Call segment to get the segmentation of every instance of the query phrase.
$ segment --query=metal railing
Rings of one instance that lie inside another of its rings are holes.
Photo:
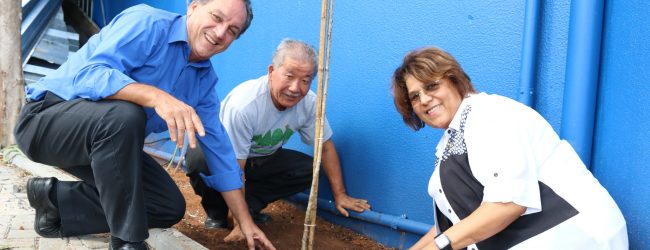
[[[27,62],[37,43],[44,33],[49,22],[56,13],[61,4],[61,0],[22,0],[22,16],[23,18],[21,26],[21,53],[23,66]]]

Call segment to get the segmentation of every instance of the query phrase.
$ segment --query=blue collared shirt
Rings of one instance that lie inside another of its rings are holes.
[[[202,176],[207,185],[221,192],[242,188],[241,172],[228,137],[219,119],[220,102],[214,88],[218,80],[217,76],[209,60],[194,62],[189,61],[190,50],[187,34],[186,17],[142,4],[126,9],[115,17],[110,23],[94,36],[53,73],[26,87],[27,99],[41,100],[47,90],[66,100],[81,98],[98,101],[114,94],[127,85],[136,82],[154,86],[170,94],[194,108],[204,125],[206,135],[198,138],[204,152],[211,176]],[[146,135],[166,131],[168,126],[155,112],[152,108],[144,108],[147,116]]]

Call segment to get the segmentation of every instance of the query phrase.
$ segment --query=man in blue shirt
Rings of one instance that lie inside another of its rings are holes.
[[[54,73],[26,87],[27,101],[15,130],[18,145],[29,158],[37,162],[57,166],[79,177],[83,181],[66,182],[51,178],[31,178],[27,184],[29,203],[36,210],[35,231],[43,237],[61,237],[106,232],[111,232],[111,249],[141,249],[147,247],[143,242],[148,236],[148,228],[172,226],[184,217],[185,200],[173,181],[160,165],[142,151],[144,139],[149,133],[169,130],[171,139],[181,146],[186,135],[191,149],[199,145],[204,148],[211,175],[201,176],[209,187],[221,192],[245,232],[250,250],[258,247],[273,249],[263,232],[253,223],[241,190],[242,183],[240,170],[227,135],[219,120],[219,101],[214,90],[218,78],[208,58],[223,51],[248,28],[252,19],[252,11],[249,0],[194,0],[184,16],[141,5],[129,8],[118,15]]]

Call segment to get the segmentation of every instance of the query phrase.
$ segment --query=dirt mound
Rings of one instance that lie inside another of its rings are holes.
[[[170,170],[170,174],[184,195],[187,205],[186,213],[182,221],[173,227],[209,249],[246,249],[245,242],[233,243],[227,243],[222,240],[229,233],[230,229],[219,229],[205,230],[203,225],[206,215],[200,204],[200,197],[195,195],[189,183],[189,179],[182,171]],[[263,212],[273,217],[272,221],[260,226],[277,249],[300,249],[303,231],[304,211],[298,209],[285,201],[278,201],[269,205]],[[330,223],[319,218],[317,224],[315,235],[314,249],[390,249],[370,239],[364,237],[348,229]]]

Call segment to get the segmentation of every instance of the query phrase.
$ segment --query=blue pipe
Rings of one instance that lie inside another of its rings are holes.
[[[537,49],[538,51],[538,40],[541,5],[540,0],[527,0],[525,10],[525,24],[523,38],[523,47],[521,57],[521,63],[520,84],[518,94],[518,101],[530,107],[534,105],[536,70],[536,66],[538,58]]]
[[[356,219],[388,227],[397,230],[422,235],[426,234],[431,229],[432,225],[411,220],[401,217],[370,211],[366,211],[361,213],[354,212],[350,212],[350,217]],[[339,214],[338,210],[337,210],[333,201],[320,198],[319,197],[317,202],[319,210],[327,211],[333,214]],[[307,204],[309,197],[307,194],[299,193],[291,197],[294,200],[305,205]]]
[[[561,137],[567,140],[574,148],[587,167],[591,169],[590,163],[595,119],[596,98],[599,73],[602,32],[604,9],[604,0],[596,0],[592,1],[571,1],[570,23],[568,40],[566,73],[561,128]]]

